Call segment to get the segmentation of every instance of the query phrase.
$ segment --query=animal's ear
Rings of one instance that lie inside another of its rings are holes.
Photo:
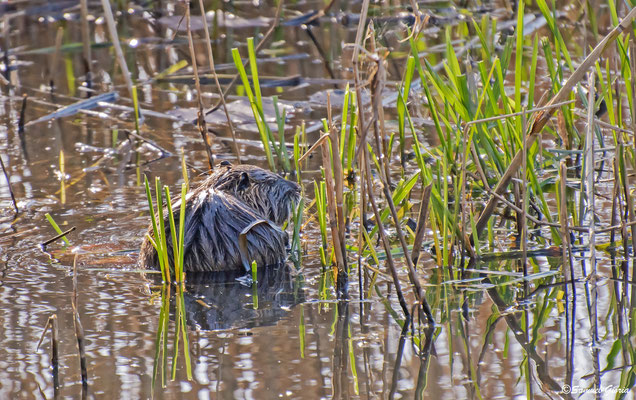
[[[249,176],[246,172],[242,172],[237,186],[237,190],[239,191],[247,189],[248,186],[249,188],[250,180]]]

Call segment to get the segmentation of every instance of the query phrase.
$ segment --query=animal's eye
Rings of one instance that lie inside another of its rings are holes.
[[[249,185],[250,181],[249,175],[247,173],[243,172],[240,177],[240,178],[239,182],[237,186],[237,190],[242,190],[246,189]]]

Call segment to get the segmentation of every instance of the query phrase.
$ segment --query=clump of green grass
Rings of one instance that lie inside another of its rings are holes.
[[[149,181],[144,175],[144,182],[151,218],[154,237],[146,236],[157,252],[163,281],[161,292],[161,304],[155,344],[155,356],[153,368],[153,389],[156,381],[158,371],[161,370],[161,377],[162,387],[166,386],[167,373],[170,311],[172,281],[176,284],[175,298],[175,327],[173,339],[172,380],[176,378],[176,367],[179,356],[179,350],[180,342],[183,341],[183,352],[186,369],[187,379],[191,381],[192,375],[186,321],[185,305],[183,296],[185,276],[184,268],[184,236],[185,204],[187,185],[184,181],[181,186],[181,198],[178,213],[178,226],[175,220],[175,213],[168,186],[162,186],[159,178],[155,178],[156,210],[153,203]],[[173,251],[171,255],[167,242],[163,202],[165,194],[165,199]]]
[[[167,243],[163,205],[163,197],[161,189],[161,182],[158,176],[155,181],[156,204],[157,204],[156,212],[153,204],[149,181],[145,175],[144,181],[147,198],[150,211],[154,237],[147,235],[148,239],[158,253],[162,276],[164,281],[168,283],[173,281],[183,283],[185,276],[183,267],[184,255],[184,230],[185,208],[185,201],[187,189],[187,185],[184,181],[181,188],[181,197],[179,213],[179,224],[176,226],[169,186],[162,186],[166,199],[169,225],[171,234],[173,253],[171,257]]]

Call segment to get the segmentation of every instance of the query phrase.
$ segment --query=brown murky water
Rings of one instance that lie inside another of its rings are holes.
[[[10,48],[8,77],[14,86],[0,85],[0,155],[6,165],[21,213],[14,217],[6,180],[0,180],[0,398],[78,398],[82,392],[71,302],[73,257],[77,254],[80,316],[85,333],[90,398],[149,398],[152,394],[152,376],[159,305],[145,277],[135,270],[136,253],[149,221],[142,175],[157,176],[175,189],[181,181],[180,156],[158,159],[159,152],[149,144],[131,151],[125,132],[134,128],[131,104],[108,37],[100,3],[90,2],[94,89],[99,93],[120,92],[120,99],[83,113],[27,126],[22,134],[17,129],[23,94],[28,94],[25,121],[32,121],[86,97],[78,1],[0,1],[3,52]],[[590,387],[594,371],[601,371],[602,398],[615,398],[611,388],[634,385],[634,337],[629,304],[616,303],[617,293],[631,291],[631,286],[611,279],[620,261],[601,259],[599,283],[582,281],[576,285],[575,313],[559,293],[560,259],[539,254],[531,260],[535,272],[546,275],[524,283],[516,269],[518,260],[497,260],[477,267],[487,271],[514,271],[474,275],[480,281],[451,283],[447,272],[426,261],[421,277],[439,306],[432,341],[427,347],[422,331],[402,333],[389,307],[400,310],[388,279],[381,277],[378,287],[381,295],[359,302],[357,278],[350,285],[354,300],[338,305],[332,292],[319,290],[324,278],[317,249],[320,237],[314,222],[303,231],[304,255],[301,268],[262,272],[259,282],[259,309],[253,310],[252,289],[215,277],[188,282],[186,304],[194,380],[188,381],[181,366],[166,388],[154,385],[155,398],[485,398],[557,398],[562,385]],[[119,10],[118,28],[128,64],[139,90],[144,117],[141,134],[176,155],[183,151],[190,166],[204,172],[207,161],[196,126],[178,119],[197,104],[193,85],[176,81],[143,82],[190,55],[182,30],[174,37],[184,8],[176,1],[132,2]],[[265,89],[265,95],[277,94],[289,107],[290,135],[302,119],[311,127],[325,115],[324,90],[334,88],[315,45],[300,27],[287,26],[276,29],[259,66],[261,76],[299,77],[293,85]],[[234,74],[230,48],[244,45],[246,36],[261,37],[271,23],[275,5],[268,3],[206,1],[206,10],[226,10],[212,36],[218,73]],[[350,72],[341,43],[354,41],[360,4],[337,2],[314,29],[337,78],[347,78]],[[487,14],[503,23],[515,20],[502,2],[439,2],[422,3],[454,25],[460,13]],[[37,346],[48,317],[58,315],[61,389],[53,389],[48,333],[39,351]],[[257,135],[237,110],[241,154],[245,162],[267,167]],[[42,251],[38,244],[56,235],[44,216],[49,212],[64,230],[76,226],[66,250],[59,241]],[[213,148],[218,160],[235,160],[221,116]],[[283,14],[286,20],[325,5],[321,2],[286,3]],[[394,31],[405,27],[394,21],[378,22],[388,46],[400,46]],[[309,160],[303,177],[310,199],[320,162]],[[426,33],[430,47],[443,42],[444,27],[432,26]],[[395,16],[402,7],[373,5],[375,16]],[[398,81],[403,68],[396,59],[388,79]],[[56,60],[54,50],[57,31],[62,28],[62,51]],[[203,42],[197,41],[200,66],[207,64]],[[598,329],[599,342],[591,348],[593,329]],[[217,98],[207,94],[203,101],[210,106]],[[320,134],[309,129],[309,144]],[[510,248],[503,235],[498,248]],[[200,297],[213,307],[206,308],[196,301]],[[215,92],[212,85],[203,85],[205,93]]]

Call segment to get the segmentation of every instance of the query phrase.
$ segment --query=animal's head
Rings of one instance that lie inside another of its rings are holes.
[[[209,179],[214,188],[234,196],[266,218],[280,225],[291,217],[293,207],[300,199],[301,192],[298,184],[292,181],[287,180],[274,173],[255,166],[247,165],[233,165],[226,161],[222,161],[214,170]]]

